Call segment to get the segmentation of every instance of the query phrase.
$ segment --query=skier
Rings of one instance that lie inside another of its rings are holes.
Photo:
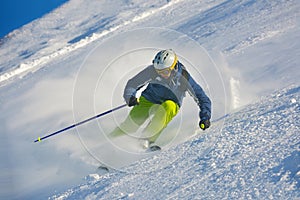
[[[211,102],[203,90],[195,81],[191,76],[182,63],[178,61],[178,57],[172,49],[166,49],[158,52],[152,62],[153,64],[147,67],[127,82],[123,96],[128,106],[133,107],[125,121],[110,134],[111,137],[122,136],[120,135],[135,133],[147,119],[151,119],[149,123],[142,132],[143,144],[144,148],[149,148],[152,150],[160,150],[160,148],[155,142],[161,133],[168,124],[177,114],[181,105],[186,92],[187,90],[198,105],[200,109],[199,115],[200,119],[199,125],[202,130],[204,130],[210,127],[211,109]],[[145,85],[148,84],[145,90],[141,94],[139,98],[136,97],[136,92]]]

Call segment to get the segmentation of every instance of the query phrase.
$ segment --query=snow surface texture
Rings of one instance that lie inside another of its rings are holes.
[[[51,13],[11,33],[0,41],[0,129],[1,135],[0,198],[7,199],[44,199],[48,197],[55,199],[107,199],[120,198],[137,199],[144,198],[171,199],[175,198],[232,199],[299,199],[299,79],[300,75],[299,64],[299,1],[217,0],[157,0],[146,2],[140,0],[126,1],[99,1],[71,0]],[[112,122],[118,122],[128,113],[129,109],[122,110],[114,115],[93,122],[37,144],[32,143],[38,137],[74,123],[123,103],[121,90],[128,78],[150,63],[156,49],[173,48],[213,100],[213,123],[211,128],[202,133],[197,127],[198,121],[196,106],[191,98],[186,98],[179,116],[168,127],[170,131],[178,125],[182,130],[162,154],[129,156],[119,160],[113,159],[119,148],[131,147],[127,152],[136,151],[136,144],[131,141],[116,148],[100,141],[104,133],[112,129]],[[109,159],[111,165],[121,168],[105,175],[96,174],[95,170],[99,164],[99,156]],[[138,60],[133,56],[144,54]]]
[[[82,184],[61,194],[53,196],[52,199],[294,199],[299,198],[300,176],[299,166],[300,156],[299,148],[300,144],[299,125],[300,117],[300,86],[295,86],[275,93],[262,99],[259,103],[254,103],[239,111],[226,117],[226,125],[221,132],[215,128],[223,124],[216,122],[208,134],[199,134],[193,139],[161,153],[151,158],[145,159],[123,169],[127,173],[116,171],[103,175],[91,174],[86,177],[87,183]],[[180,155],[173,163],[161,169],[161,165],[174,155]]]

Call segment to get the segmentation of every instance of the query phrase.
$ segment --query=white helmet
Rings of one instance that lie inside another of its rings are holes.
[[[168,50],[163,50],[157,53],[153,61],[154,68],[158,70],[162,70],[168,68],[172,69],[174,68],[176,64],[178,59],[176,54],[175,53],[172,49],[166,49]]]

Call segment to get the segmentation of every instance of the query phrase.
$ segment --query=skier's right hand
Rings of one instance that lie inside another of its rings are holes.
[[[210,127],[210,120],[206,119],[207,120],[201,120],[199,123],[199,127],[203,130],[204,130]]]
[[[135,96],[131,96],[129,99],[128,103],[127,103],[129,107],[134,106],[139,104],[139,101]]]

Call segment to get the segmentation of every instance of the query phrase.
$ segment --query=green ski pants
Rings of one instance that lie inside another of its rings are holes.
[[[139,105],[134,106],[130,112],[130,113],[123,123],[119,127],[115,128],[113,132],[110,135],[110,137],[115,137],[120,136],[126,134],[130,135],[135,133],[144,123],[148,118],[150,121],[143,131],[140,137],[144,139],[148,139],[150,142],[154,142],[158,138],[161,133],[171,120],[175,117],[179,110],[179,106],[173,101],[167,100],[161,104],[155,104],[149,101],[142,96],[141,96],[139,100]]]

